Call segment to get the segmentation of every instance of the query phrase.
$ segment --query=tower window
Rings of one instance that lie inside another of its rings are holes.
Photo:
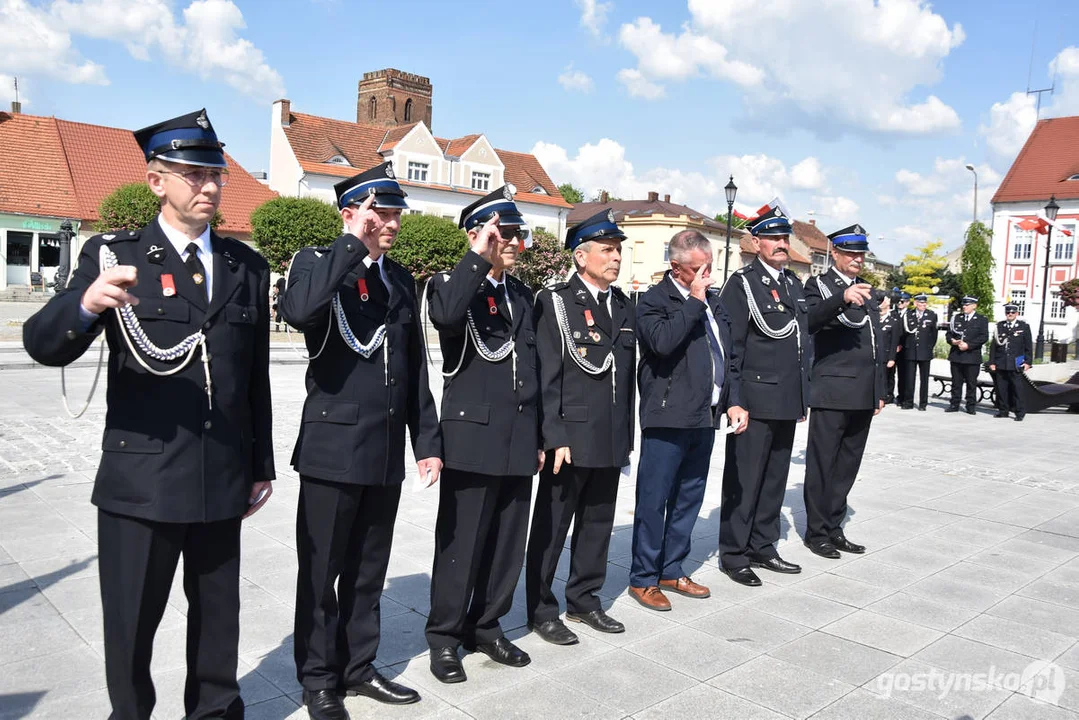
[[[411,122],[412,112],[412,99],[407,99],[405,103],[404,110],[404,122]]]
[[[376,120],[377,110],[377,102],[376,98],[372,96],[369,101],[368,116],[371,121]]]

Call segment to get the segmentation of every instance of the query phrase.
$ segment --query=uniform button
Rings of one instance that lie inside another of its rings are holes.
[[[462,417],[465,415],[465,411],[459,411],[459,416]]]
[[[390,408],[389,411],[389,415],[392,416],[395,414],[395,410],[394,408]]]
[[[394,353],[394,349],[393,347],[389,347],[388,349],[388,353],[389,355],[393,355]]]
[[[518,405],[517,411],[519,413],[523,412],[523,405]]]
[[[478,270],[478,265],[474,264],[471,266],[471,270],[474,272]]]
[[[206,330],[210,330],[212,326],[212,322],[208,321],[203,324],[203,329]]]
[[[66,335],[67,339],[72,340],[74,340],[77,336],[76,332],[73,330],[67,330]]]
[[[212,429],[212,422],[208,420],[203,423],[203,425],[204,429],[208,430]]]
[[[241,315],[243,319],[247,319],[248,317],[248,313],[245,311],[244,310],[241,314]]]
[[[165,313],[164,309],[162,307],[158,307],[156,311],[158,315],[164,315]]]
[[[524,383],[523,380],[519,380],[518,383],[519,387],[523,387]]]
[[[352,252],[354,251],[354,247],[351,243],[347,243],[345,248],[347,252]]]
[[[206,360],[207,362],[211,361],[213,357],[211,353],[206,353]]]
[[[324,411],[321,411],[321,416],[323,417],[327,417],[328,413],[326,410],[322,410]]]
[[[760,380],[760,375],[757,375],[756,378],[758,380]]]
[[[391,378],[390,380],[390,384],[394,386],[396,385],[396,378]]]
[[[119,447],[123,448],[126,447],[126,441],[122,440],[119,443]]]

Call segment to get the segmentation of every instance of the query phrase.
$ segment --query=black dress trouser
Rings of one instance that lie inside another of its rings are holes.
[[[919,387],[919,396],[918,407],[927,407],[930,376],[930,360],[918,361],[909,360],[903,362],[903,374],[901,407],[913,408],[915,381],[916,370],[920,380]]]
[[[806,460],[806,468],[803,492],[807,516],[806,542],[827,541],[840,532],[847,513],[847,497],[857,477],[873,417],[873,410],[839,410],[815,408],[810,411]]]
[[[1019,383],[1024,382],[1018,371],[1011,371],[1001,370],[998,365],[995,375],[995,383],[999,410],[1003,412],[1013,412],[1020,417],[1025,415],[1025,408],[1022,397],[1019,391]]]
[[[298,571],[294,645],[294,655],[298,681],[306,690],[322,690],[359,684],[371,678],[380,636],[380,602],[387,572],[395,521],[401,493],[401,484],[374,486],[328,482],[301,475],[297,522]]]
[[[187,672],[184,695],[186,718],[244,718],[244,707],[237,680],[239,618],[240,518],[208,523],[163,523],[98,510],[99,571],[103,612],[106,676],[113,720],[149,720],[157,699],[150,673],[154,637],[166,607],[179,558],[183,555],[183,588],[188,601],[186,658]]]
[[[526,583],[526,603],[528,619],[535,624],[557,619],[559,614],[559,602],[552,589],[555,574],[571,522],[573,529],[570,551],[570,569],[565,591],[567,612],[585,613],[600,609],[600,601],[597,595],[606,578],[608,552],[614,520],[620,470],[616,468],[586,468],[564,463],[557,475],[553,473],[554,450],[548,452],[540,478],[527,548]]]
[[[435,550],[431,581],[431,608],[426,627],[426,637],[431,649],[492,642],[504,636],[498,620],[510,610],[524,560],[531,496],[531,476],[493,476],[446,468],[439,479],[440,497],[435,532]]]
[[[959,408],[964,386],[966,390],[965,410],[973,411],[978,401],[979,393],[977,385],[977,378],[980,368],[979,364],[963,364],[952,361],[951,366],[951,379],[952,377],[950,407],[955,409]]]

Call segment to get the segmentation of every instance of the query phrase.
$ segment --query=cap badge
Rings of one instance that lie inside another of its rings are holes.
[[[608,209],[607,215],[607,219],[611,224],[615,223],[615,218],[613,209]]]
[[[503,196],[505,200],[509,201],[513,201],[513,193],[509,185],[503,187]]]
[[[109,241],[115,238],[117,236],[114,234],[107,234],[102,236],[102,240]]]
[[[196,124],[204,130],[208,130],[210,126],[208,119],[204,110],[196,119]]]
[[[764,285],[770,285],[770,281],[769,277],[766,276],[762,276],[761,280]]]
[[[391,179],[395,179],[395,175],[393,169],[392,164],[387,164],[386,169],[386,176]]]
[[[777,206],[777,207],[774,208],[774,216],[778,218],[784,217],[784,215],[782,209]]]

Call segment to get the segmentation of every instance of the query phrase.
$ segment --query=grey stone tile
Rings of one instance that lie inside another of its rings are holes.
[[[855,611],[856,607],[793,589],[781,589],[765,596],[751,605],[754,609],[780,618],[812,628],[819,628]]]
[[[965,560],[969,563],[993,569],[1007,569],[1014,573],[1023,575],[1031,579],[1041,577],[1061,564],[1057,561],[1040,559],[1030,554],[1000,549],[1003,547],[998,545],[971,556]]]
[[[1045,522],[1036,527],[1039,530],[1048,533],[1053,533],[1074,538],[1079,539],[1079,510],[1071,510]]]
[[[812,716],[814,720],[938,720],[942,717],[935,713],[920,709],[893,698],[885,698],[859,688],[838,700],[820,712]]]
[[[605,706],[592,698],[570,687],[546,678],[542,679],[537,678],[523,684],[487,695],[463,704],[461,709],[477,720],[500,720],[504,718],[529,718],[547,716],[555,707],[559,718],[575,718],[602,719],[623,717],[624,711]]]
[[[302,708],[293,700],[285,695],[277,698],[245,706],[245,720],[305,720],[309,717],[306,709]]]
[[[919,661],[907,660],[888,670],[865,685],[865,689],[885,699],[901,701],[948,718],[982,718],[1002,703],[1011,693],[994,687],[955,686],[955,676],[940,669]]]
[[[996,709],[987,716],[987,720],[1079,720],[1079,714],[1027,697],[1020,693],[1016,693],[1007,699]]]
[[[380,641],[377,658],[377,665],[392,665],[427,653],[428,647],[424,634],[426,617],[410,611],[387,618],[383,616],[381,623]]]
[[[1070,669],[1057,666],[1047,666],[1040,664],[1027,669],[1027,674],[1034,676],[1022,687],[1021,692],[1042,701],[1079,713],[1079,672]]]
[[[987,672],[991,667],[998,673],[1014,673],[1020,676],[1024,669],[1032,662],[1032,658],[986,644],[954,636],[944,636],[915,655],[911,659],[956,673],[972,673]]]
[[[952,631],[954,635],[1022,654],[1033,658],[1054,659],[1073,644],[1073,638],[1040,628],[991,615],[983,614]]]
[[[767,653],[771,656],[799,666],[823,676],[836,679],[851,685],[861,685],[901,661],[901,657],[835,636],[821,632],[813,632]]]
[[[649,638],[625,646],[626,650],[690,677],[703,681],[753,658],[758,653],[743,644],[722,640],[702,632],[698,629],[683,626],[666,631]]]
[[[1072,608],[1079,609],[1079,582],[1057,582],[1051,574],[1050,577],[1035,581],[1017,591],[1018,595],[1048,602]]]
[[[523,668],[512,668],[498,665],[482,654],[461,652],[461,660],[468,679],[464,683],[444,684],[435,679],[429,669],[429,657],[426,653],[405,663],[394,666],[394,671],[399,673],[395,680],[419,691],[423,697],[436,697],[455,707],[460,707],[472,700],[527,683],[540,677],[535,662]]]
[[[83,641],[67,622],[55,617],[49,617],[34,621],[0,625],[0,666],[17,661],[25,660],[65,650],[82,645]]]
[[[933,573],[934,570],[927,568],[916,569],[897,566],[880,561],[870,555],[836,568],[830,573],[855,580],[887,590],[895,591],[914,583]]]
[[[742,720],[782,720],[783,716],[744,699],[705,684],[700,684],[679,693],[633,716],[634,720],[668,720],[672,718],[693,718],[697,720],[728,720],[733,717]]]
[[[610,653],[563,670],[549,673],[549,677],[593,699],[626,715],[640,711],[694,685],[694,681],[683,675],[622,649]],[[648,678],[648,682],[642,682],[642,678]]]
[[[829,599],[836,602],[857,607],[863,607],[891,594],[889,590],[855,580],[828,573],[824,573],[797,584],[795,589]]]
[[[299,692],[303,690],[296,679],[296,671],[293,653],[292,637],[290,636],[274,649],[254,652],[240,655],[240,660],[246,667],[251,668],[246,674],[254,673],[266,680],[283,693],[290,694]]]
[[[1062,633],[1074,637],[1079,636],[1079,611],[1074,609],[1019,596],[1013,596],[1005,599],[988,610],[988,614],[1041,628],[1049,631]]]
[[[1057,664],[1075,670],[1079,670],[1079,643],[1077,643],[1068,650],[1060,655],[1055,661]]]
[[[537,672],[544,673],[586,661],[613,650],[615,646],[606,642],[597,635],[584,635],[578,631],[579,625],[566,623],[581,638],[577,644],[569,646],[560,646],[545,642],[534,631],[513,640],[514,644],[529,654],[532,659],[532,666]]]
[[[691,623],[691,627],[728,642],[737,644],[756,654],[764,653],[810,632],[809,628],[757,611],[745,606],[736,606],[704,617]]]
[[[241,611],[239,615],[240,629],[239,652],[241,656],[271,650],[277,647],[291,635],[294,623],[294,611],[282,605]]]
[[[710,684],[758,704],[793,718],[805,718],[822,709],[854,689],[851,685],[817,674],[802,667],[765,655],[711,679]]]
[[[996,568],[988,571],[981,565],[961,561],[937,573],[934,577],[938,579],[954,581],[972,587],[985,587],[1003,594],[1012,594],[1030,582],[1029,575],[1013,571],[1008,568]]]
[[[1050,534],[1031,531],[1001,543],[992,549],[1007,551],[1029,556],[1036,560],[1061,564],[1076,558],[1079,552],[1069,547],[1058,547],[1059,537]],[[1063,538],[1066,542],[1069,538]]]
[[[971,584],[965,581],[953,580],[939,576],[932,576],[906,587],[904,592],[939,602],[980,612],[985,611],[1007,596],[1008,592]]]
[[[152,674],[157,695],[157,704],[154,710],[154,716],[162,718],[181,718],[185,716],[184,699],[184,689],[187,670],[182,661],[179,666],[167,671],[161,670],[155,665]],[[240,662],[237,671],[240,687],[240,693],[246,705],[258,704],[270,700],[283,697],[281,690]],[[295,709],[295,703],[288,701],[292,705]]]
[[[906,657],[912,655],[942,636],[942,632],[865,610],[861,610],[824,627],[824,632],[834,635],[896,655]]]
[[[55,608],[38,589],[31,587],[24,588],[0,594],[0,627],[23,624],[40,620],[59,619],[59,613]]]
[[[0,696],[7,696],[6,710],[13,711],[33,706],[42,697],[38,694],[44,692],[60,697],[79,695],[105,688],[104,662],[86,646],[82,645],[68,650],[6,664],[0,674]]]
[[[1024,532],[1022,528],[997,522],[975,518],[968,518],[961,521],[927,533],[928,536],[950,541],[954,541],[976,546],[984,549],[995,545],[1005,540],[1015,537]]]
[[[0,704],[0,720],[21,720],[26,717],[35,720],[72,720],[72,718],[107,718],[111,711],[111,703],[105,688],[94,691],[71,695],[42,690],[36,692],[15,694],[4,698],[4,703]]]
[[[1028,529],[1040,526],[1067,512],[1061,507],[1043,501],[1038,503],[1018,502],[1008,502],[976,514],[979,518],[1016,526]]]
[[[574,623],[569,626],[579,637],[595,639],[612,646],[621,647],[676,627],[680,624],[672,619],[677,611],[659,612],[643,608],[634,600],[624,596],[617,599],[606,611],[625,625],[626,629],[625,633],[615,634],[601,633],[581,623]],[[710,600],[700,600],[699,603],[706,603]]]
[[[82,558],[96,553],[96,543],[79,530],[72,528],[62,532],[36,534],[5,540],[2,543],[4,550],[16,561],[20,563],[57,557],[70,558]]]
[[[1054,548],[1064,555],[1070,555],[1066,559],[1079,555],[1079,538],[1051,532],[1046,532],[1035,529],[1027,531],[1017,536],[1017,539],[1028,541],[1046,548]]]

